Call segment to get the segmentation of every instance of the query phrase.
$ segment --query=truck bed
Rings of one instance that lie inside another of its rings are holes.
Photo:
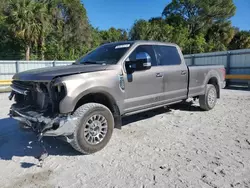
[[[224,84],[225,74],[225,69],[223,65],[199,65],[195,66],[188,66],[189,76],[188,93],[188,97],[194,97],[199,95],[203,95],[205,92],[205,88],[207,83],[211,82],[211,78],[213,82],[216,78],[217,81],[218,79],[218,84],[220,88],[224,88],[225,82]]]

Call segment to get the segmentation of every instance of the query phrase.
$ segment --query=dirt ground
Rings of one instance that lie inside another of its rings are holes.
[[[35,142],[36,136],[31,132],[24,132],[19,129],[16,121],[8,118],[7,114],[11,103],[7,99],[8,94],[0,94],[0,187],[16,188],[31,187],[54,187],[58,188],[71,187],[91,187],[122,187],[126,188],[131,187],[149,188],[154,187],[190,187],[219,188],[223,187],[244,188],[250,187],[250,91],[222,90],[222,97],[212,111],[206,112],[200,110],[196,103],[192,105],[183,104],[172,106],[168,109],[161,109],[132,116],[124,119],[122,130],[115,130],[109,144],[101,151],[92,155],[81,155],[73,150],[69,145],[59,140],[52,138],[45,139],[45,144],[50,154],[41,167],[35,157],[41,153],[41,147]]]

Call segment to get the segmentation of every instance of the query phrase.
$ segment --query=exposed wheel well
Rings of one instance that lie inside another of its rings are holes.
[[[215,86],[217,94],[217,98],[220,98],[220,88],[218,83],[218,79],[215,77],[211,77],[213,78],[210,78],[207,84],[211,84]]]
[[[119,128],[120,129],[122,125],[120,111],[114,99],[113,99],[105,94],[101,93],[93,93],[86,95],[81,98],[77,103],[75,107],[74,111],[83,104],[92,102],[101,104],[109,108],[112,113],[114,117],[115,124],[115,128]]]

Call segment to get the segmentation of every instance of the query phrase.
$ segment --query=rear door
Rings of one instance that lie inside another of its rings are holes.
[[[158,66],[161,67],[162,71],[164,75],[163,77],[164,93],[164,101],[169,102],[185,99],[187,98],[188,86],[188,69],[184,61],[181,57],[181,53],[179,49],[175,46],[159,45],[155,45],[154,47],[156,54],[156,55],[158,62]]]

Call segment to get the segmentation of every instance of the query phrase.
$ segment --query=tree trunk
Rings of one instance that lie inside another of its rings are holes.
[[[30,59],[30,45],[26,45],[26,60],[29,61]]]
[[[45,45],[45,37],[42,37],[41,42],[41,60],[43,60],[44,62],[45,57],[44,53],[45,49],[44,51]]]

